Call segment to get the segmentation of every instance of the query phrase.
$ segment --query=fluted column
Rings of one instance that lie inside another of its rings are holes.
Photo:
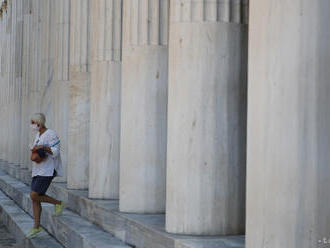
[[[7,127],[6,128],[7,132],[6,133],[6,154],[5,156],[7,161],[11,161],[13,156],[12,155],[12,139],[10,138],[12,135],[12,129],[10,126],[10,122],[11,124],[13,114],[12,113],[13,100],[12,96],[13,90],[12,78],[10,73],[11,67],[11,56],[10,58],[12,48],[11,43],[11,27],[12,21],[11,23],[12,18],[11,13],[11,8],[10,8],[6,10],[8,11],[4,11],[3,14],[5,25],[5,29],[4,33],[5,37],[5,48],[6,50],[4,51],[5,55],[4,60],[5,58],[5,64],[4,79],[7,86],[7,102],[5,110],[6,116]]]
[[[189,1],[171,0],[170,27],[168,119],[166,220],[166,230],[172,233],[193,234],[197,235],[238,234],[244,232],[245,201],[245,179],[246,93],[247,79],[247,5],[246,1],[223,1],[195,0]]]
[[[29,145],[33,142],[29,135],[30,130],[29,129],[30,108],[29,104],[31,91],[31,82],[30,78],[31,72],[31,61],[30,59],[32,55],[31,43],[32,41],[32,0],[22,0],[23,7],[23,39],[22,50],[23,48],[22,57],[22,88],[21,101],[22,105],[21,112],[21,150],[20,148],[21,155],[20,164],[22,168],[27,168],[30,163],[29,157],[30,153],[29,149]]]
[[[123,6],[123,55],[121,107],[120,189],[120,211],[127,212],[152,213],[164,212],[165,206],[166,140],[167,104],[168,60],[168,19],[169,1],[165,0],[126,0]]]
[[[30,54],[30,47],[31,31],[31,0],[26,1],[22,0],[22,38],[22,53],[21,58],[22,68],[21,96],[20,94],[21,102],[21,130],[20,155],[20,164],[21,168],[27,168],[29,163],[29,157],[30,153],[29,149],[29,145],[31,141],[29,139],[29,98],[29,76],[28,78],[30,64],[28,63]]]
[[[91,97],[90,101],[91,105],[90,126],[90,154],[89,185],[89,197],[93,198],[112,199],[117,199],[119,195],[119,157],[120,135],[120,100],[121,78],[121,62],[122,12],[122,0],[94,0],[92,5],[91,44],[92,51],[91,76]]]
[[[5,106],[6,102],[5,97],[6,95],[5,80],[3,80],[4,71],[4,35],[1,35],[0,38],[0,88],[1,86],[0,95],[0,116],[1,120],[5,120],[1,123],[0,134],[2,138],[0,142],[0,159],[5,159],[5,136],[6,128],[5,130],[6,125],[5,112]],[[0,33],[3,34],[4,32],[4,25],[3,18],[4,17],[0,18]]]
[[[3,20],[6,24],[5,31],[1,35],[5,35],[7,44],[6,49],[6,57],[5,55],[6,63],[6,83],[8,83],[8,104],[6,109],[7,113],[5,117],[8,125],[6,129],[7,141],[7,155],[6,153],[7,161],[15,164],[19,164],[20,156],[20,152],[16,145],[20,143],[20,110],[21,106],[19,97],[20,89],[20,74],[19,59],[20,47],[19,45],[21,32],[18,33],[22,16],[19,0],[14,0],[7,4],[7,8],[3,12]]]
[[[249,92],[247,168],[247,235],[246,248],[265,247],[271,248],[286,247],[298,248],[319,247],[327,247],[329,243],[330,224],[329,220],[330,210],[327,204],[330,200],[330,152],[330,82],[330,56],[329,1],[319,1],[297,0],[287,1],[281,0],[276,2],[253,0],[250,6],[249,67]]]
[[[27,81],[29,85],[28,90],[29,90],[28,111],[28,117],[37,112],[41,112],[40,95],[41,95],[39,90],[40,82],[41,56],[40,50],[39,49],[42,43],[41,31],[41,24],[40,20],[41,16],[41,6],[40,1],[36,0],[26,1],[26,4],[29,4],[30,22],[30,30],[31,36],[29,42],[29,47],[28,47],[30,54],[28,64],[28,77]],[[29,130],[29,144],[32,144],[35,137],[35,133]],[[32,170],[31,161],[28,161],[29,165],[28,167],[30,171]],[[27,155],[29,159],[29,154],[27,154]]]
[[[14,18],[12,30],[12,45],[14,48],[12,55],[13,63],[12,61],[13,66],[12,75],[13,73],[14,91],[15,107],[13,124],[15,125],[12,129],[16,130],[15,135],[14,146],[13,148],[15,152],[13,162],[18,165],[20,164],[22,154],[18,146],[21,142],[21,114],[22,104],[21,100],[22,84],[22,50],[23,28],[23,4],[22,0],[15,0],[10,2],[14,13],[13,16]]]
[[[89,144],[90,90],[90,62],[89,51],[90,43],[89,39],[90,23],[90,0],[71,0],[70,29],[70,109],[68,139],[68,152],[67,187],[73,189],[84,189],[88,188],[89,158]]]
[[[4,49],[4,35],[1,35],[0,38],[0,88],[1,86],[0,95],[0,116],[1,120],[5,120],[5,86],[3,78],[3,69]],[[5,152],[5,126],[6,122],[4,121],[1,123],[0,134],[2,138],[0,142],[0,159],[4,160]],[[4,19],[0,18],[0,33],[4,33],[4,25],[3,20]]]
[[[52,128],[56,130],[61,140],[61,154],[64,173],[64,177],[60,178],[55,178],[59,181],[66,181],[67,176],[68,158],[68,136],[69,116],[70,92],[69,71],[70,49],[70,0],[58,0],[54,1],[50,0],[51,8],[51,13],[53,18],[51,24],[51,34],[52,34],[50,42],[50,60],[54,63],[52,76],[48,87],[50,89],[49,98],[51,101],[47,104],[44,105],[48,107],[44,112],[49,113],[47,116],[49,120],[48,122]]]
[[[15,118],[18,111],[17,106],[16,84],[14,72],[15,68],[14,61],[15,47],[16,23],[16,10],[12,4],[7,4],[6,16],[7,22],[7,26],[6,28],[8,45],[7,50],[8,48],[7,59],[7,78],[9,86],[9,101],[7,119],[8,123],[8,127],[7,131],[9,135],[8,140],[8,162],[12,163],[16,163],[19,156],[18,150],[15,147],[17,139],[17,132],[15,132],[16,127],[17,123],[15,122]]]
[[[3,142],[2,151],[2,159],[9,161],[11,156],[10,155],[11,144],[10,139],[12,129],[10,128],[11,114],[10,108],[11,100],[10,94],[11,92],[11,86],[9,82],[9,66],[10,60],[9,62],[10,54],[10,29],[11,27],[10,22],[8,23],[10,16],[10,12],[3,11],[1,21],[2,26],[1,31],[2,48],[1,53],[1,73],[2,89],[1,91],[3,95],[3,103],[1,111],[2,113],[3,127],[2,138]]]
[[[31,9],[32,17],[32,27],[31,34],[32,32],[31,52],[31,56],[30,60],[31,66],[31,74],[30,80],[31,86],[30,91],[31,89],[30,108],[31,114],[37,112],[41,111],[39,90],[40,81],[41,57],[40,49],[41,45],[41,20],[40,22],[41,14],[41,2],[38,0],[31,0],[32,5]],[[33,136],[32,134],[32,138],[34,138]]]

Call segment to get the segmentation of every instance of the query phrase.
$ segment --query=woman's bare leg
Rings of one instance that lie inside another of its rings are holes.
[[[33,205],[33,209],[34,221],[34,228],[39,228],[40,226],[40,221],[41,213],[42,209],[41,204],[39,201],[34,200],[32,201]]]
[[[56,204],[61,204],[61,201],[59,201],[47,195],[41,195],[43,196],[38,196],[39,201],[41,202],[45,202],[50,203],[55,205]]]
[[[41,202],[45,202],[55,204],[61,204],[61,201],[59,201],[47,195],[40,196],[37,192],[32,191],[31,190],[30,195],[32,201],[33,209],[34,220],[35,224],[34,223],[34,228],[39,228],[40,226],[40,221],[42,209]]]

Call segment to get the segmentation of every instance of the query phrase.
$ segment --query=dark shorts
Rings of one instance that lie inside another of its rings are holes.
[[[53,179],[57,174],[55,170],[53,176],[36,176],[32,178],[31,187],[31,191],[37,192],[40,195],[45,195],[45,194]]]

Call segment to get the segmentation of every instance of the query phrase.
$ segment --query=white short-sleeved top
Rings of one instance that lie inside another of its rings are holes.
[[[45,160],[38,164],[34,162],[33,161],[32,172],[32,177],[37,176],[53,176],[54,168],[56,171],[58,176],[63,176],[63,171],[60,150],[60,140],[58,136],[54,130],[48,129],[40,136],[40,133],[38,132],[35,138],[33,145],[34,146],[38,145],[47,146],[51,148],[53,154],[48,154],[47,158]]]

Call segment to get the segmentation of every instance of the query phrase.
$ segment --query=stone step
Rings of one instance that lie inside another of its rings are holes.
[[[0,190],[0,220],[15,237],[16,241],[15,247],[22,248],[63,248],[63,246],[54,239],[49,233],[45,232],[41,233],[38,237],[31,239],[26,238],[27,235],[30,229],[33,225],[33,221],[32,217],[25,213],[22,209],[18,207],[16,203],[7,196]]]
[[[10,233],[9,232],[6,227],[1,221],[1,216],[0,219],[0,247],[3,248],[17,248],[16,241],[13,235]]]
[[[224,236],[212,236],[206,237],[182,235],[176,235],[170,234],[165,231],[165,214],[159,214],[152,215],[142,214],[127,214],[119,212],[119,200],[100,200],[88,198],[88,191],[84,190],[68,190],[65,183],[52,183],[47,193],[56,198],[68,202],[68,208],[82,217],[101,227],[104,230],[112,234],[121,240],[138,248],[200,248],[204,247],[211,248],[215,247],[220,248],[244,248],[245,239],[244,235]],[[18,165],[9,164],[4,161],[0,162],[0,168],[6,171],[12,175],[28,184],[31,179],[31,173],[26,169],[20,169]]]
[[[54,209],[53,205],[43,203],[43,208],[42,212],[41,225],[59,241],[64,247],[71,248],[81,247],[88,248],[101,248],[105,247],[114,248],[127,248],[130,247],[109,233],[106,232],[96,225],[84,219],[77,214],[69,210],[64,210],[63,215],[56,217],[52,216]],[[10,176],[2,171],[0,171],[0,189],[14,201],[19,206],[31,216],[33,215],[31,201],[29,197],[30,188],[25,184]]]
[[[23,169],[18,165],[12,163],[8,163],[0,159],[0,169],[2,170],[11,176],[23,182],[28,185],[32,184],[31,183],[31,172],[26,168]]]

